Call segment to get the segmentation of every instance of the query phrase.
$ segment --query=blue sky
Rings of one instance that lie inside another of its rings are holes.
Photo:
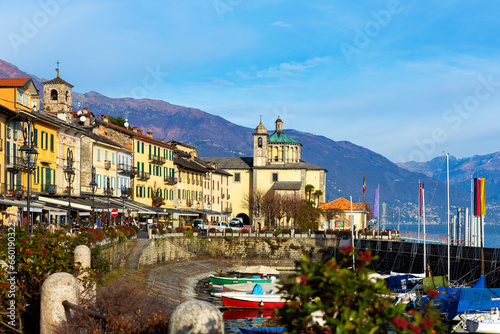
[[[337,141],[346,140],[380,153],[395,162],[414,160],[426,161],[447,152],[459,158],[500,151],[497,138],[500,128],[500,20],[496,17],[500,11],[500,2],[487,1],[417,0],[363,1],[315,0],[311,1],[259,0],[213,0],[111,1],[41,0],[30,2],[2,2],[0,57],[25,71],[47,79],[53,78],[56,59],[60,61],[61,76],[75,86],[74,90],[81,93],[95,91],[111,97],[155,98],[179,105],[197,108],[247,127],[256,127],[261,114],[266,128],[271,129],[278,114],[284,120],[284,127],[325,136]]]

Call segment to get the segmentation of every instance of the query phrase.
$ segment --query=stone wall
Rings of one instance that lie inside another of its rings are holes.
[[[119,268],[124,261],[131,248],[135,243],[138,239],[133,239],[131,240],[127,240],[121,243],[117,242],[110,243],[99,247],[100,247],[100,255],[101,259],[109,261],[111,265],[111,270],[115,270]]]
[[[160,239],[153,239],[149,245],[144,249],[140,257],[139,263],[139,267],[142,267],[165,262],[174,261],[191,258],[196,256],[194,254],[170,242],[172,240],[165,238]]]

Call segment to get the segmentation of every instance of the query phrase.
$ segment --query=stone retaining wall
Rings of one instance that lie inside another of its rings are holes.
[[[170,242],[172,238],[161,238],[151,240],[150,244],[144,249],[140,257],[139,263],[139,267],[142,267],[165,262],[174,261],[184,259],[189,259],[195,257],[195,255],[188,251]]]
[[[137,239],[133,239],[131,240],[127,240],[121,243],[117,242],[110,243],[100,246],[100,255],[101,259],[109,261],[111,265],[111,271],[119,268],[125,259],[131,248],[133,246]]]

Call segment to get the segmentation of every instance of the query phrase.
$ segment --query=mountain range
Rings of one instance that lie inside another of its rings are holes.
[[[403,212],[405,207],[408,211],[418,202],[418,183],[423,181],[427,190],[426,203],[442,212],[436,216],[444,216],[446,200],[446,177],[443,178],[443,156],[424,163],[410,162],[396,164],[379,154],[370,150],[347,141],[334,141],[326,137],[291,129],[284,129],[288,135],[302,144],[302,159],[310,163],[328,169],[326,192],[327,200],[352,196],[353,201],[363,201],[362,182],[365,175],[367,185],[366,202],[373,206],[375,187],[380,186],[380,201],[401,209],[401,219],[413,216],[408,212]],[[153,132],[154,138],[162,140],[176,140],[196,147],[200,157],[209,156],[251,156],[253,151],[252,128],[244,127],[230,122],[221,117],[207,113],[198,109],[174,105],[164,101],[151,99],[111,98],[93,91],[83,94],[73,91],[73,102],[75,110],[80,106],[85,106],[97,116],[102,115],[127,118],[130,124],[144,130]],[[496,174],[500,168],[499,152],[487,156],[459,159],[451,157],[450,162],[451,188],[450,193],[451,203],[456,206],[467,206],[470,201],[469,189],[467,184],[471,174],[481,173],[498,184]],[[0,60],[0,77],[31,77],[42,94],[42,79],[22,71],[12,64]],[[488,198],[498,200],[498,193],[492,187],[488,192]],[[274,130],[274,124],[264,124],[271,134]],[[70,82],[77,90],[79,82]],[[260,122],[256,118],[255,127]],[[282,120],[286,127],[286,119]]]

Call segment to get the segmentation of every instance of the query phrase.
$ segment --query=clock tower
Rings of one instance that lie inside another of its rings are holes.
[[[268,134],[266,129],[262,123],[262,120],[260,120],[260,123],[255,130],[253,134],[254,141],[253,160],[253,167],[265,167],[267,164],[267,148]]]

